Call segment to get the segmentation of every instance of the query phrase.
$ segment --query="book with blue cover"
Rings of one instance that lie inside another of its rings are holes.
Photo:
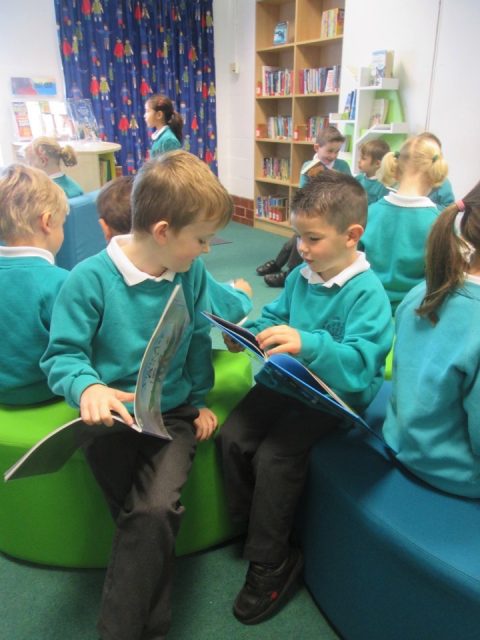
[[[263,362],[264,367],[269,367],[282,384],[288,385],[300,399],[310,406],[326,412],[341,419],[348,425],[359,424],[368,430],[372,431],[363,418],[350,407],[323,381],[294,357],[289,354],[276,354],[268,355],[259,345],[253,333],[243,327],[236,325],[208,312],[202,312],[205,317],[214,325],[219,328],[239,344],[247,349]]]

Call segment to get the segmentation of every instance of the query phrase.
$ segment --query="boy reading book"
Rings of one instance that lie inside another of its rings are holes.
[[[291,223],[298,237],[299,250],[305,264],[298,267],[287,277],[284,290],[278,298],[264,308],[259,319],[245,324],[255,335],[260,346],[268,355],[290,353],[324,381],[341,398],[357,412],[362,412],[371,401],[382,383],[385,358],[392,343],[392,327],[389,302],[381,284],[356,246],[364,230],[367,213],[367,197],[361,185],[353,177],[327,170],[317,176],[295,194],[291,206]],[[339,426],[341,419],[303,403],[292,388],[281,383],[271,367],[264,367],[256,377],[256,384],[228,418],[217,441],[221,447],[227,495],[234,520],[249,523],[244,555],[250,562],[245,583],[234,603],[234,615],[244,624],[255,624],[272,615],[285,600],[302,568],[301,552],[289,544],[296,507],[304,485],[311,447],[326,434]],[[226,337],[227,346],[233,351],[240,348]]]
[[[133,183],[133,176],[121,176],[105,184],[100,191],[97,200],[97,208],[99,216],[99,222],[107,242],[117,235],[130,233],[132,219],[130,199]],[[252,309],[252,289],[248,282],[242,278],[236,279],[229,283],[219,283],[207,270],[207,284],[208,296],[213,313],[235,323],[240,322],[246,318]]]
[[[193,155],[180,150],[167,153],[145,164],[135,178],[132,195],[132,235],[113,237],[106,250],[76,265],[54,307],[49,345],[42,361],[52,389],[74,406],[79,406],[82,419],[94,429],[97,424],[112,424],[114,411],[129,424],[134,423],[130,413],[133,394],[143,353],[174,287],[181,284],[191,323],[183,333],[164,380],[162,391],[162,417],[172,440],[167,441],[140,434],[133,429],[93,440],[85,452],[93,472],[105,495],[116,524],[116,532],[104,587],[98,629],[103,640],[136,640],[165,637],[170,623],[170,598],[175,540],[183,512],[179,499],[195,453],[196,441],[209,438],[218,423],[216,417],[205,405],[205,397],[213,382],[209,325],[199,311],[208,308],[206,274],[202,261],[195,258],[209,250],[209,240],[230,218],[232,205],[230,197],[206,164]]]

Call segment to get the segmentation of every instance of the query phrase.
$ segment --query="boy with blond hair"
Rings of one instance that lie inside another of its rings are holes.
[[[134,181],[132,196],[132,235],[114,237],[105,250],[77,265],[72,271],[54,309],[50,342],[42,363],[52,389],[63,395],[70,404],[80,407],[81,417],[88,424],[113,424],[112,412],[118,413],[128,424],[132,424],[131,403],[143,353],[176,284],[182,287],[191,322],[184,332],[163,383],[161,411],[172,440],[166,441],[140,434],[133,430],[94,439],[87,449],[87,458],[108,502],[116,523],[116,532],[104,587],[98,630],[103,640],[140,640],[165,638],[169,628],[171,613],[170,599],[175,540],[184,510],[180,503],[180,494],[193,460],[197,440],[209,439],[217,425],[217,418],[205,405],[205,398],[213,383],[209,326],[200,312],[208,307],[205,267],[198,256],[209,251],[209,243],[216,231],[228,222],[233,208],[230,197],[206,164],[191,154],[180,150],[167,153],[144,164]]]
[[[0,369],[0,403],[15,405],[26,405],[46,401],[54,397],[39,363],[48,341],[53,303],[68,273],[54,264],[54,257],[63,243],[63,226],[68,209],[68,203],[64,192],[41,171],[19,164],[13,164],[6,168],[0,178],[0,239],[4,244],[0,249],[0,289],[2,293],[2,304],[0,314],[0,332],[2,336],[2,361]]]
[[[129,233],[132,219],[130,198],[133,185],[133,176],[121,176],[105,184],[99,192],[96,204],[99,216],[99,222],[107,242],[114,236]],[[248,282],[242,278],[236,279],[229,283],[219,283],[207,270],[207,281],[208,297],[210,301],[210,309],[214,314],[232,322],[237,323],[245,319],[252,309],[252,289]]]
[[[267,354],[290,353],[321,378],[348,404],[358,412],[362,412],[374,398],[383,380],[384,363],[392,341],[392,326],[389,302],[381,284],[357,246],[366,222],[367,206],[365,191],[354,178],[334,171],[324,171],[296,193],[291,203],[291,223],[297,235],[299,251],[305,264],[299,266],[287,277],[284,291],[275,301],[264,307],[258,320],[246,324]],[[245,624],[259,623],[276,612],[285,601],[302,567],[302,557],[299,550],[290,544],[295,511],[304,486],[310,449],[328,432],[339,427],[339,419],[308,405],[295,390],[279,381],[270,368],[264,367],[256,377],[257,383],[234,410],[223,426],[218,441],[222,450],[224,474],[231,513],[234,519],[248,524],[244,555],[250,562],[245,583],[234,603],[234,615]],[[241,350],[230,341],[226,340],[230,350]]]
[[[379,200],[389,193],[389,189],[377,178],[377,172],[379,171],[383,157],[391,150],[387,142],[381,139],[368,140],[360,146],[360,157],[358,163],[360,173],[355,176],[359,182],[366,191],[369,205]]]

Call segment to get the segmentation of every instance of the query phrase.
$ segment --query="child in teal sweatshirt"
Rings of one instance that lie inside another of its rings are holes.
[[[360,173],[355,176],[367,193],[368,205],[373,204],[389,193],[389,189],[378,179],[377,174],[380,168],[382,159],[390,150],[389,146],[383,139],[374,139],[362,144],[360,148],[360,157],[358,163]]]
[[[104,588],[98,628],[102,640],[136,640],[166,637],[171,617],[170,598],[175,540],[183,513],[179,498],[195,453],[196,442],[210,437],[217,425],[217,418],[205,405],[205,398],[213,383],[209,326],[200,312],[208,307],[206,274],[202,261],[195,259],[209,250],[209,242],[217,230],[227,223],[232,213],[231,199],[206,164],[192,154],[180,150],[167,153],[143,165],[134,182],[132,196],[132,235],[113,237],[106,250],[78,264],[71,272],[54,308],[49,346],[41,363],[54,393],[62,394],[71,405],[80,407],[81,416],[87,424],[113,424],[112,412],[116,412],[130,425],[133,421],[129,411],[144,351],[175,285],[181,285],[191,320],[170,363],[162,388],[161,409],[164,421],[172,437],[170,442],[140,434],[133,430],[93,439],[86,451],[88,460],[108,502],[117,527]]]
[[[265,307],[259,320],[245,324],[255,334],[260,345],[268,354],[290,353],[310,369],[357,411],[363,411],[374,397],[382,382],[385,358],[391,346],[393,331],[388,300],[381,284],[357,246],[366,222],[367,200],[363,188],[353,177],[327,170],[314,178],[294,196],[291,207],[291,223],[297,234],[299,250],[305,264],[298,266],[287,278],[284,291],[275,301]],[[304,484],[311,447],[323,436],[339,426],[339,420],[304,403],[297,394],[263,369],[256,377],[257,383],[226,420],[219,437],[228,499],[233,518],[249,524],[244,554],[250,562],[245,584],[235,600],[234,614],[244,624],[255,624],[273,614],[285,600],[302,567],[301,553],[289,544],[295,512]],[[230,350],[240,350],[228,340]]]
[[[480,498],[480,336],[479,328],[480,306],[480,182],[464,199],[445,209],[432,228],[427,247],[426,266],[426,280],[410,292],[399,307],[396,316],[396,339],[394,357],[393,391],[383,429],[384,437],[402,463],[423,480],[443,491],[471,498]]]
[[[381,167],[382,181],[386,184],[398,183],[398,190],[369,206],[367,227],[360,244],[364,249],[368,260],[384,286],[391,303],[393,313],[407,292],[424,278],[424,259],[426,240],[431,227],[439,213],[437,208],[427,195],[433,188],[445,180],[448,170],[447,165],[437,145],[431,141],[420,137],[413,137],[406,141],[399,152],[390,152],[384,156]]]
[[[144,118],[148,127],[154,129],[152,136],[152,144],[149,156],[153,158],[168,151],[179,149],[182,147],[182,142],[183,120],[181,116],[174,108],[172,101],[166,96],[160,94],[156,94],[149,97],[145,104],[145,111]]]
[[[40,359],[48,343],[52,310],[55,299],[69,272],[54,265],[54,258],[63,241],[63,226],[68,209],[68,203],[64,192],[41,171],[22,165],[12,165],[6,168],[0,179],[0,239],[4,244],[0,249],[0,289],[2,293],[2,303],[0,313],[0,333],[2,337],[2,358],[0,370],[0,403],[15,405],[28,405],[52,399],[56,394],[49,389],[46,377],[40,368]]]
[[[300,172],[300,177],[299,186],[302,187],[306,185],[309,179],[307,174],[317,163],[321,163],[325,168],[335,170],[351,176],[351,171],[347,162],[338,158],[340,150],[345,141],[345,137],[335,126],[329,126],[320,130],[315,140],[314,149],[315,153],[312,160],[303,163]]]
[[[130,199],[133,183],[133,176],[121,176],[103,186],[99,193],[96,204],[99,216],[99,223],[105,236],[107,243],[115,236],[129,233],[131,229],[132,219]],[[252,290],[248,282],[242,278],[236,279],[229,283],[219,283],[207,270],[207,286],[210,309],[214,314],[234,323],[239,323],[247,317],[252,308]]]
[[[83,194],[84,192],[81,186],[72,178],[64,173],[60,165],[62,164],[67,167],[72,167],[78,164],[77,157],[75,151],[71,145],[60,145],[58,141],[54,138],[43,136],[34,139],[26,148],[25,155],[28,164],[43,171],[57,184],[62,188],[69,199]]]

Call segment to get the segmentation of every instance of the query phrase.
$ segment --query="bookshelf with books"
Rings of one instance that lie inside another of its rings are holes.
[[[391,77],[373,78],[371,67],[360,68],[357,88],[347,94],[343,113],[330,113],[330,122],[339,128],[352,139],[350,160],[353,174],[358,172],[358,160],[360,156],[360,146],[368,140],[376,138],[384,138],[393,151],[400,147],[408,133],[408,125],[404,120],[403,111],[400,99],[398,78]]]
[[[256,0],[255,111],[255,155],[254,160],[255,182],[255,226],[286,236],[291,235],[288,219],[288,204],[298,186],[301,165],[313,156],[313,144],[319,128],[328,125],[330,112],[338,111],[343,36],[344,0]]]

